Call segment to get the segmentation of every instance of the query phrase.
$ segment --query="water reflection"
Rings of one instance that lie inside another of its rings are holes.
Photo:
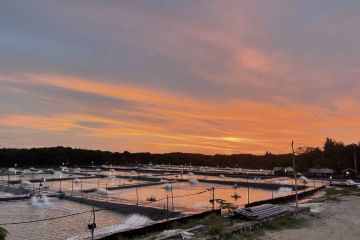
[[[91,210],[91,206],[81,204],[64,200],[60,200],[55,198],[51,198],[44,200],[33,199],[26,201],[4,202],[0,202],[0,224],[3,222],[17,222],[34,220],[61,216],[84,211]],[[51,239],[56,240],[62,240],[75,235],[87,233],[87,224],[90,218],[90,214],[83,214],[61,219],[57,219],[49,221],[18,225],[9,225],[5,227],[9,231],[8,240],[26,240],[30,239],[45,240]],[[99,228],[109,226],[123,221],[127,216],[113,212],[107,211],[99,211],[96,216],[97,224]]]

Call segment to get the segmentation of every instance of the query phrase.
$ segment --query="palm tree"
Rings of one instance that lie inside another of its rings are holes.
[[[8,233],[6,229],[1,227],[0,228],[0,240],[5,240],[6,237]]]

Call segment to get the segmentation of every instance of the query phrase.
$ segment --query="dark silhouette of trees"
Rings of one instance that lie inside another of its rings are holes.
[[[108,164],[117,165],[154,164],[169,164],[182,165],[232,167],[262,169],[271,169],[274,167],[285,167],[291,165],[292,154],[274,154],[267,152],[263,155],[242,154],[224,155],[219,154],[215,155],[209,155],[189,153],[180,153],[180,152],[160,154],[152,154],[148,152],[132,153],[126,151],[122,153],[105,151],[80,149],[76,149],[59,146],[61,147],[18,149],[0,149],[0,167],[12,167],[15,163],[19,166],[36,167],[59,166],[63,164],[69,166],[84,166],[93,163],[96,165]],[[347,145],[342,142],[327,138],[324,144],[323,151],[319,148],[312,148],[301,153],[297,158],[297,170],[305,172],[312,167],[326,167],[338,170],[349,168],[354,168],[354,151],[360,159],[360,143]]]

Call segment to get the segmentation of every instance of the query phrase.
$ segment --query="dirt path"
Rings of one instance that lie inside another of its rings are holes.
[[[300,229],[288,229],[277,232],[268,232],[261,238],[268,240],[296,240],[300,239],[309,240],[337,240],[341,239],[352,240],[360,240],[360,197],[353,196],[339,197],[340,202],[332,201],[328,201],[321,204],[315,205],[315,211],[320,210],[316,217],[311,217],[309,224],[307,227]]]

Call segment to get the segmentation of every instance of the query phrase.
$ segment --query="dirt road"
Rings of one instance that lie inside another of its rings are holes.
[[[300,229],[287,229],[276,232],[268,232],[261,238],[268,240],[297,240],[301,239],[306,240],[338,240],[342,239],[347,240],[360,240],[360,197],[354,196],[347,196],[338,198],[339,201],[327,201],[323,203],[312,205],[312,210],[315,214],[316,217],[311,217],[308,226]]]

